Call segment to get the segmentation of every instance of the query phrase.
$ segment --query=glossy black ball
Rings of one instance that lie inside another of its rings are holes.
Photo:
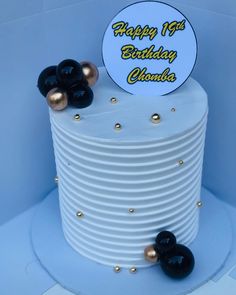
[[[58,87],[59,85],[56,75],[56,71],[57,67],[55,66],[49,66],[42,71],[39,76],[38,79],[37,85],[41,94],[46,97],[47,93],[52,89]]]
[[[185,277],[189,275],[192,271],[194,267],[195,262],[194,257],[190,249],[183,245],[177,244],[176,244],[175,248],[161,256],[160,263],[161,266],[164,272],[170,277],[180,279]]]
[[[155,247],[158,253],[161,254],[171,250],[175,247],[176,243],[176,238],[174,234],[172,232],[168,231],[161,231],[157,236],[155,241],[156,243]]]
[[[86,85],[81,85],[79,84],[69,89],[68,93],[69,97],[69,104],[75,107],[79,108],[83,108],[87,107],[92,103],[93,99],[93,92],[90,87]]]
[[[64,60],[60,63],[59,64],[57,68],[57,78],[61,85],[62,85],[67,88],[71,87],[76,84],[85,82],[84,81],[82,66],[76,61],[71,59],[68,59]]]

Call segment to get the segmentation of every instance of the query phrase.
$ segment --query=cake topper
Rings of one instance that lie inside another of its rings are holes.
[[[80,63],[72,59],[67,59],[60,62],[58,66],[50,66],[44,69],[40,74],[38,78],[38,87],[41,94],[47,98],[47,103],[53,110],[58,111],[65,109],[69,105],[73,106],[77,108],[83,108],[87,107],[92,103],[93,99],[93,92],[90,87],[94,85],[98,81],[99,73],[97,67],[92,63],[87,61],[83,61]]]
[[[128,92],[133,94],[150,95],[164,95],[173,91],[182,85],[187,79],[191,73],[195,64],[197,55],[197,40],[193,29],[190,23],[182,13],[173,7],[162,2],[150,1],[146,1],[133,4],[125,8],[117,14],[107,27],[103,40],[103,60],[109,75],[113,79],[115,83]]]

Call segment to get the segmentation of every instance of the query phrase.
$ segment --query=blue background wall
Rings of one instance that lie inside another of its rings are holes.
[[[138,1],[121,0],[117,1],[99,0],[82,1],[73,0],[0,0],[0,75],[1,103],[0,130],[1,137],[0,170],[0,225],[42,199],[54,186],[55,169],[47,106],[36,88],[37,75],[46,65],[55,64],[67,57],[83,60],[88,59],[101,66],[101,45],[103,33],[109,21],[122,7]],[[236,45],[235,38],[231,37],[236,35],[236,0],[219,1],[215,0],[166,0],[184,13],[192,23],[197,33],[199,44],[199,57],[193,75],[203,86],[208,91],[210,111],[206,144],[204,174],[204,185],[226,201],[236,206],[236,118],[235,113],[236,105],[235,88],[236,75],[234,74]]]

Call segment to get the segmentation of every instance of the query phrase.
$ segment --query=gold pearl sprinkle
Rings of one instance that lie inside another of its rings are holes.
[[[156,113],[154,113],[151,117],[151,122],[155,124],[159,123],[161,119],[160,115]]]
[[[130,273],[136,273],[137,272],[137,268],[133,266],[133,267],[130,268]]]
[[[197,207],[199,208],[203,206],[201,205],[203,205],[201,201],[199,201],[197,203]]]
[[[154,245],[151,245],[147,246],[144,250],[144,256],[146,260],[153,263],[157,263],[159,261],[160,257],[159,253],[157,253],[157,252]]]
[[[54,182],[57,184],[59,180],[59,177],[57,176],[54,177]]]
[[[117,265],[117,266],[114,267],[114,272],[119,273],[121,271],[121,267]]]
[[[84,216],[83,212],[79,211],[76,213],[76,216],[79,218],[83,218]]]
[[[110,99],[110,101],[112,104],[116,104],[118,102],[117,98],[113,97]]]
[[[129,208],[128,211],[130,213],[134,213],[135,211],[135,209],[133,208]]]
[[[177,110],[175,108],[171,108],[171,111],[174,112]]]
[[[81,120],[81,116],[79,114],[75,114],[74,117],[74,118],[76,121],[80,121]]]
[[[122,127],[120,123],[116,123],[114,128],[116,129],[114,130],[121,130]]]
[[[179,160],[178,164],[179,162],[179,165],[183,165],[184,163],[184,161],[183,160]]]

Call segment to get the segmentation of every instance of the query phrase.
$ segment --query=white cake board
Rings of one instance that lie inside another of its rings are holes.
[[[141,295],[145,294],[150,295],[162,294],[169,295],[186,294],[197,288],[212,278],[223,266],[230,252],[232,241],[232,229],[231,224],[223,203],[218,200],[210,193],[206,190],[202,188],[202,195],[203,207],[201,208],[199,233],[196,239],[190,247],[194,254],[195,258],[195,266],[194,270],[190,276],[181,280],[175,280],[168,277],[163,273],[159,265],[144,269],[139,269],[136,274],[130,274],[128,270],[123,269],[120,273],[115,273],[113,269],[94,262],[82,256],[72,249],[66,241],[62,232],[57,189],[49,194],[38,210],[33,220],[32,227],[32,242],[35,253],[42,265],[55,280],[61,285],[75,294],[86,295],[121,295]]]

